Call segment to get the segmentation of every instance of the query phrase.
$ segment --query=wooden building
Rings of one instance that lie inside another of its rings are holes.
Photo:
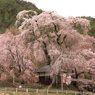
[[[50,84],[52,81],[50,77],[50,65],[47,65],[37,70],[37,72],[39,76],[39,82],[43,84]]]
[[[50,78],[50,65],[47,65],[37,70],[37,72],[39,76],[39,83],[42,83],[42,84],[51,84],[52,81],[52,79]],[[61,84],[61,78],[63,76],[64,73],[66,74],[67,72],[65,70],[62,69],[58,77],[58,83],[57,84]],[[56,84],[56,83],[55,84]]]

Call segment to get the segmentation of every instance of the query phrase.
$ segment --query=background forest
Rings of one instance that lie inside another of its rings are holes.
[[[39,15],[42,11],[42,10],[37,8],[35,5],[29,2],[27,2],[23,0],[0,0],[0,33],[4,33],[4,31],[6,28],[10,28],[10,27],[14,26],[14,24],[16,20],[16,16],[19,11],[26,10],[33,10],[37,12]]]
[[[42,11],[42,10],[37,8],[36,5],[30,2],[27,2],[23,0],[0,0],[0,33],[4,33],[4,31],[6,28],[10,28],[10,27],[14,26],[14,24],[16,20],[16,16],[19,11],[26,10],[33,10],[37,12],[39,15]],[[88,33],[90,36],[94,36],[95,38],[95,31],[94,33],[95,29],[95,18],[88,16],[90,17],[86,17],[84,16],[80,18],[85,18],[89,20],[90,20],[91,29],[90,29]],[[83,34],[82,29],[81,31],[80,26],[78,26],[76,27],[75,25],[75,29],[77,29],[79,33]]]
[[[36,5],[30,2],[27,2],[23,0],[0,0],[0,33],[4,33],[4,30],[13,26],[14,26],[14,24],[16,20],[16,16],[19,11],[26,10],[33,10],[37,12],[39,15],[42,11],[42,10],[37,8]],[[88,33],[90,36],[94,36],[95,38],[95,31],[94,33],[95,29],[95,18],[88,16],[90,17],[86,17],[84,16],[80,18],[85,18],[89,20],[90,20],[91,29],[90,29]],[[83,34],[82,30],[80,29],[80,25],[78,26],[74,26],[75,29],[77,29],[79,33]]]

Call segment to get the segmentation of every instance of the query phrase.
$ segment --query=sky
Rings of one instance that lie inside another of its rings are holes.
[[[65,17],[72,16],[76,17],[77,16],[88,16],[95,17],[95,0],[25,0],[33,3],[38,7],[38,8],[43,10],[46,11],[55,11],[56,13]]]

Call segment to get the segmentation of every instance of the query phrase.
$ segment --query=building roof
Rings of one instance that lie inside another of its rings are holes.
[[[37,70],[37,73],[46,72],[50,72],[50,65],[47,65]]]

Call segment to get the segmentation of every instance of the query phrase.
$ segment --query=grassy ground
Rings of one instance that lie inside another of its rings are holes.
[[[36,93],[36,90],[34,91],[29,90],[28,94],[26,91],[25,93],[26,89],[26,88],[35,89],[40,89],[38,90],[42,89],[40,90],[45,89],[47,89],[49,85],[44,85],[37,83],[22,84],[18,83],[18,85],[16,82],[16,85],[12,85],[12,83],[10,82],[0,82],[0,94],[1,95],[73,95],[75,94],[71,94],[59,93],[57,94],[56,91],[57,90],[61,90],[62,89],[61,86],[56,87],[58,88],[54,87],[50,88],[50,90],[54,90],[55,92],[54,93],[50,93],[50,92],[47,94],[46,91],[47,90],[40,92],[42,91],[38,91],[38,93]],[[68,85],[70,86],[64,86],[63,90],[72,90],[77,91],[77,89],[72,85]],[[24,87],[25,89],[21,91],[20,89],[20,92],[19,89],[17,93],[15,88],[16,88],[20,87],[18,86],[21,85],[23,89]],[[12,90],[7,90],[3,89],[2,91],[1,87],[2,88],[6,87],[5,88],[11,87],[9,88],[14,88],[14,90],[10,89]]]
[[[49,85],[46,85],[38,83],[29,83],[23,84],[17,83],[14,85],[13,86],[12,82],[8,82],[4,81],[2,82],[0,82],[0,87],[13,87],[18,88],[19,84],[20,85],[24,88],[28,88],[39,89],[47,89]],[[72,85],[68,85],[70,86],[64,86],[64,90],[72,90],[77,91],[78,89]],[[59,84],[59,86],[50,88],[51,89],[59,89],[60,91],[61,87]]]
[[[37,93],[35,92],[18,92],[8,91],[4,92],[6,91],[0,91],[0,95],[74,95],[72,94],[68,94],[58,93],[60,94],[54,93],[48,93],[48,94],[44,92]]]

